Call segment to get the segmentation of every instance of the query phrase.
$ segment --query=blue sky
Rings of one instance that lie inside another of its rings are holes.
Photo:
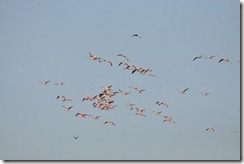
[[[36,0],[16,1],[0,0],[0,74],[2,78],[0,85],[1,91],[0,96],[1,102],[0,127],[1,131],[0,142],[0,159],[7,160],[23,159],[42,160],[180,160],[240,160],[240,137],[235,132],[240,130],[240,61],[240,2],[235,0],[201,0],[173,1],[168,0],[114,1],[110,0],[102,1],[95,0],[87,1]],[[119,89],[133,93],[125,96],[119,95],[113,97],[114,103],[117,107],[110,111],[105,111],[92,107],[92,103],[87,101],[81,102],[82,98],[86,96],[94,96],[102,91],[102,87],[112,85],[113,92]],[[131,64],[152,69],[156,77],[143,76],[139,73],[132,74],[117,64],[122,61],[126,62],[123,58],[116,56],[121,53],[126,54]],[[129,102],[134,103],[139,107],[145,110],[146,117],[136,116],[134,111],[125,105]],[[104,59],[112,60],[113,66],[103,62],[92,61],[87,58],[89,52]],[[81,118],[74,117],[77,112],[101,115],[101,119]],[[162,111],[164,115],[171,116],[176,123],[163,122],[163,117],[154,115],[152,111]],[[70,102],[63,102],[55,98],[61,94],[74,100]],[[129,86],[137,86],[146,90],[141,94],[136,94]],[[198,59],[193,62],[193,58],[202,54],[206,56],[215,55],[213,59]],[[163,101],[169,103],[169,108],[157,106],[155,101]],[[231,63],[217,62],[222,58],[231,58]],[[184,89],[190,87],[184,96],[175,89]],[[114,120],[115,126],[102,124],[107,120]],[[48,86],[41,86],[38,81],[51,81]],[[75,106],[69,111],[64,111],[61,106]],[[66,86],[55,86],[55,82],[64,82]],[[197,92],[210,92],[209,96],[202,96]],[[206,132],[207,127],[213,127],[216,132]],[[139,34],[141,38],[131,37],[134,33]],[[73,135],[81,136],[75,141]]]

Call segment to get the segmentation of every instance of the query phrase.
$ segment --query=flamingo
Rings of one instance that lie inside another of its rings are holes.
[[[47,81],[40,81],[38,82],[42,85],[49,85],[47,84],[51,81],[49,80]]]
[[[206,57],[208,59],[212,59],[217,56],[210,55]]]
[[[92,119],[96,120],[100,118],[102,116],[97,116],[89,115],[93,118]]]
[[[119,66],[122,65],[128,66],[128,63],[122,62],[121,63],[120,61]]]
[[[230,62],[230,59],[228,58],[223,58],[219,60],[219,63],[223,61],[226,62]]]
[[[64,96],[63,102],[66,101],[72,101],[72,99],[70,98],[65,98]]]
[[[158,101],[155,103],[159,106],[164,105],[166,105],[167,108],[169,108],[168,104],[164,102],[160,102]]]
[[[142,112],[138,112],[134,115],[142,116],[145,117],[145,113],[144,115]]]
[[[190,88],[187,88],[183,90],[179,90],[177,89],[179,93],[184,94],[185,94],[185,92]]]
[[[207,96],[211,93],[208,92],[198,92],[202,95]]]
[[[158,111],[160,112],[153,111],[154,114],[159,115],[163,112],[162,111]]]
[[[60,95],[56,97],[56,99],[63,98],[65,98],[65,96],[61,95]]]
[[[125,92],[119,89],[119,92],[124,95],[130,94],[132,92]]]
[[[199,55],[201,56],[196,56],[193,60],[194,62],[194,60],[203,58],[203,55]]]
[[[62,105],[62,107],[65,109],[63,110],[69,111],[72,107],[73,109],[73,106],[67,107],[66,107]]]
[[[59,85],[64,86],[64,82],[59,82],[55,83],[55,85]]]
[[[89,117],[89,114],[83,113],[76,113],[75,117],[76,116],[81,116],[79,117],[83,118]]]
[[[129,63],[129,60],[127,56],[123,54],[119,54],[115,56],[119,56],[124,57]]]
[[[140,89],[142,90],[137,90],[135,91],[139,94],[143,91],[145,91],[145,89]]]
[[[109,123],[115,126],[114,122],[110,120],[106,121],[103,123],[105,124]]]
[[[89,54],[88,58],[92,60],[96,60],[100,62],[101,62],[100,59],[102,58],[99,58],[93,55],[89,52]]]
[[[112,66],[113,66],[112,62],[107,59],[104,59],[103,61],[108,63]]]
[[[127,103],[127,107],[128,106],[130,107],[135,106],[135,104]]]

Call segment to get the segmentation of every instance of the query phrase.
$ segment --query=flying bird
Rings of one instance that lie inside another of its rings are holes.
[[[185,92],[190,88],[187,88],[183,90],[179,90],[177,89],[179,93],[184,94],[185,94]]]
[[[125,92],[119,89],[119,93],[120,93],[124,95],[130,94],[132,92]]]
[[[42,85],[49,85],[47,84],[51,81],[49,80],[47,81],[40,81],[38,82]]]
[[[66,107],[62,105],[63,109],[67,111],[69,111],[72,107],[73,109],[73,106],[67,107]]]
[[[228,58],[223,58],[219,60],[219,63],[223,61],[224,62],[230,62],[230,59]]]
[[[212,59],[217,56],[210,55],[206,57],[208,59]]]
[[[108,63],[112,66],[113,66],[112,62],[110,60],[106,59],[103,60],[103,61]]]
[[[206,131],[213,131],[214,133],[215,129],[213,128],[207,128]]]
[[[80,137],[78,136],[73,136],[74,139],[78,139]]]
[[[141,38],[138,34],[134,34],[130,37],[136,37]]]
[[[211,93],[208,92],[198,92],[202,95],[207,96]]]
[[[129,60],[127,56],[123,54],[119,54],[115,56],[120,56],[124,58],[129,62]],[[121,64],[122,64],[122,63],[121,62]]]
[[[88,58],[92,60],[95,60],[96,62],[96,60],[100,62],[101,62],[100,59],[102,58],[99,58],[93,55],[89,52],[89,54]]]
[[[107,121],[105,121],[104,124],[110,123],[111,124],[115,126],[116,125],[112,122],[114,121],[109,120]]]
[[[59,82],[55,83],[55,85],[59,85],[64,86],[64,82]]]
[[[203,55],[198,56],[194,57],[193,61],[197,59],[199,59],[203,58]]]
[[[81,116],[79,117],[83,118],[89,117],[89,114],[83,113],[76,113],[75,117],[76,116]]]

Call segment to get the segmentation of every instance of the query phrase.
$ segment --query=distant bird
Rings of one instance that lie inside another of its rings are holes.
[[[143,91],[145,91],[145,89],[140,89],[142,90],[137,90],[135,91],[139,94]]]
[[[76,113],[75,117],[76,116],[81,116],[79,117],[83,118],[89,117],[89,114],[83,113]]]
[[[129,62],[129,60],[127,56],[123,54],[119,54],[115,56],[120,56],[124,58]]]
[[[92,119],[96,120],[102,116],[97,116],[89,115],[93,118]]]
[[[159,115],[163,112],[161,111],[157,112],[153,111],[154,114]]]
[[[138,112],[134,115],[142,116],[145,117],[145,113],[144,115],[142,112]]]
[[[88,58],[92,60],[95,60],[96,62],[96,60],[100,62],[101,62],[100,59],[102,58],[99,58],[93,55],[89,52],[89,54]]]
[[[74,139],[78,139],[80,137],[78,136],[73,136]]]
[[[119,89],[119,93],[120,93],[124,95],[130,94],[132,92],[125,92]]]
[[[64,97],[63,102],[66,101],[73,101],[71,100],[73,99],[69,98]]]
[[[73,106],[67,107],[66,107],[62,105],[62,107],[65,109],[63,110],[69,111],[72,107],[73,109]]]
[[[141,38],[138,34],[134,34],[130,37],[136,37]]]
[[[122,65],[128,66],[128,63],[122,62],[121,63],[120,61],[119,66]],[[117,54],[117,56],[118,56],[118,55]]]
[[[217,56],[210,55],[206,57],[208,59],[212,59]]]
[[[155,103],[159,106],[164,105],[168,108],[169,108],[168,104],[164,102],[160,102],[158,101]]]
[[[194,57],[193,61],[197,59],[199,59],[203,58],[203,55],[198,56]]]
[[[127,107],[128,106],[130,107],[135,106],[135,104],[127,103]]]
[[[179,93],[184,94],[185,94],[185,92],[190,88],[187,88],[183,90],[179,90],[177,89]]]
[[[207,128],[206,131],[215,131],[215,129],[213,128]]]
[[[111,124],[115,126],[116,125],[112,122],[114,121],[109,120],[107,121],[105,121],[104,124],[110,123]]]
[[[145,74],[145,75],[153,77],[156,77],[156,75],[151,73],[149,73]]]
[[[55,85],[59,85],[64,86],[64,82],[57,82],[59,83],[55,83]]]
[[[40,81],[38,82],[42,85],[49,85],[47,84],[51,81],[49,80],[47,81]]]
[[[228,58],[223,58],[219,60],[219,63],[223,61],[224,62],[230,62],[230,59]]]
[[[198,92],[202,95],[207,96],[211,93],[208,92]]]
[[[110,60],[106,59],[103,60],[103,61],[108,63],[112,66],[113,66],[112,62]]]
[[[61,95],[60,95],[56,97],[56,99],[63,98],[65,98],[65,96]]]
[[[236,134],[240,136],[240,132],[238,131],[236,131]]]

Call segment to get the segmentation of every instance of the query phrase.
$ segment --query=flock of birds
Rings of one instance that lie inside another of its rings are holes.
[[[81,101],[84,102],[84,101],[91,102],[92,107],[98,110],[109,111],[114,109],[119,105],[115,105],[114,96],[120,95],[125,96],[131,94],[141,94],[147,90],[141,88],[137,86],[128,86],[129,91],[123,91],[120,89],[114,89],[112,85],[108,86],[103,86],[101,91],[95,95],[89,96],[84,96]],[[124,66],[123,70],[129,70],[133,74],[137,72],[143,75],[154,77],[157,76],[151,72],[153,71],[149,68],[141,67],[129,63],[129,58],[124,54],[117,54],[116,56],[124,60],[118,63],[118,66]],[[146,109],[143,109],[137,106],[133,103],[127,103],[126,105],[130,111],[135,111],[134,115],[143,117],[147,117],[145,113]],[[173,124],[177,123],[172,117],[167,115],[162,115],[163,111],[156,111],[152,110],[151,113],[162,118],[162,122],[167,122]],[[89,60],[96,61],[100,63],[104,62],[109,64],[110,66],[114,66],[114,64],[111,60],[102,58],[94,55],[90,51],[87,57]],[[82,119],[89,118],[94,119],[92,120],[97,120],[103,117],[99,115],[94,115],[89,113],[77,112],[74,116]],[[60,100],[63,102],[66,101],[72,101],[72,99],[68,97],[62,95],[58,95],[55,99]],[[155,104],[163,108],[169,108],[168,103],[163,101],[156,101]],[[201,59],[212,59],[217,56],[205,56],[201,55],[193,58],[193,61]],[[104,120],[102,124],[109,124],[113,126],[117,126],[116,125],[113,120]],[[232,61],[228,58],[220,58],[218,63],[224,62],[228,63]],[[62,105],[62,109],[66,111],[72,110],[74,106],[66,106]],[[186,94],[189,88],[183,89],[176,89],[181,94]],[[48,85],[50,82],[50,80],[46,81],[39,81],[40,85]],[[211,92],[197,92],[204,96],[208,96]],[[215,129],[213,127],[209,127],[204,130],[209,131],[215,132]],[[57,82],[53,85],[65,86],[64,82]],[[138,34],[135,34],[130,37],[135,37],[142,38]],[[78,139],[80,137],[72,135],[74,139]],[[236,134],[240,135],[240,131],[236,131]]]

